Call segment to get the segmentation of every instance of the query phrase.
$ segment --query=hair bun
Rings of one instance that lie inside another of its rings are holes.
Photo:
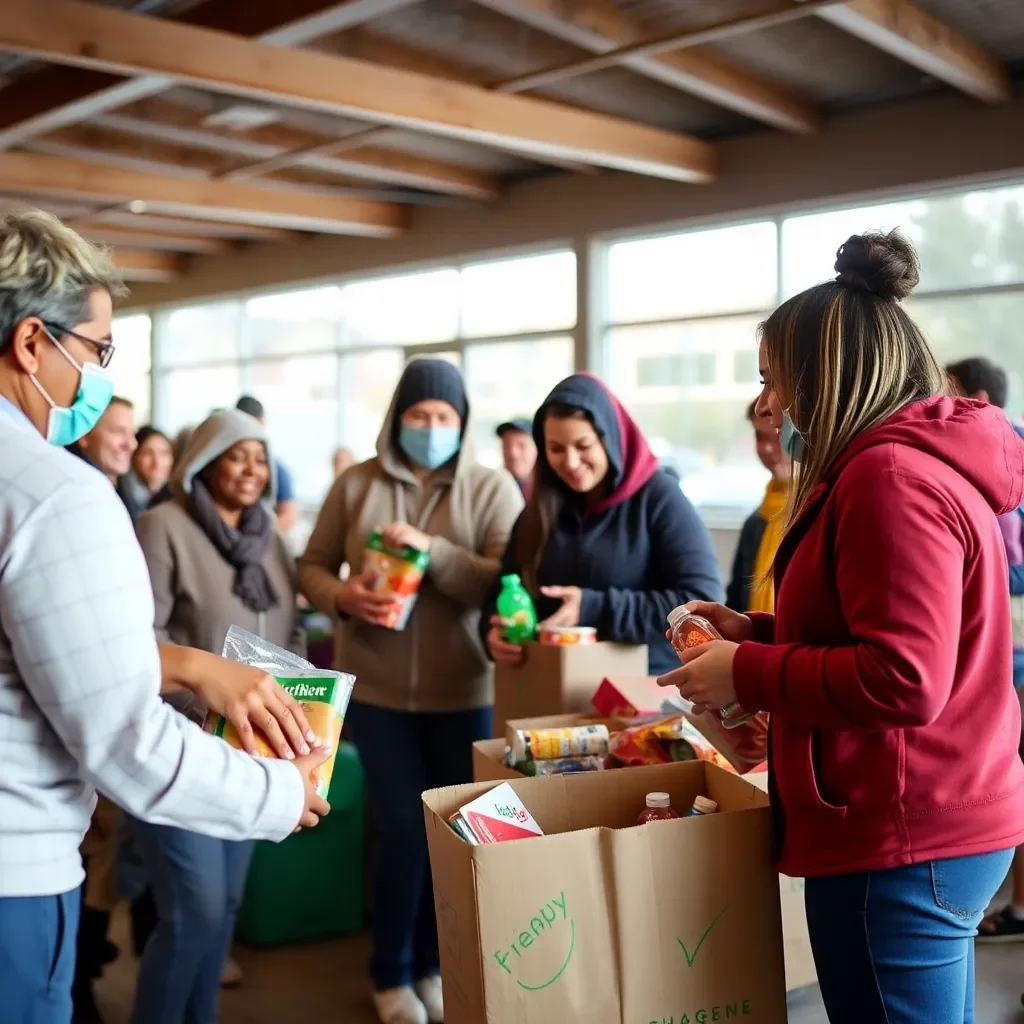
[[[918,256],[910,241],[897,230],[888,232],[874,231],[852,236],[838,249],[835,263],[836,279],[839,283],[865,290],[885,300],[899,300],[908,297],[920,280]]]

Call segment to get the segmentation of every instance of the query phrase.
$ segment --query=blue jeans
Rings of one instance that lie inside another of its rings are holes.
[[[142,860],[154,894],[158,922],[145,947],[138,979],[132,1020],[133,1024],[215,1024],[221,973],[229,951],[236,914],[242,898],[252,847],[252,842],[230,842],[171,827],[132,821],[134,843]]]
[[[81,889],[76,889],[58,896],[0,897],[0,1019],[6,1024],[68,1024],[72,1016],[72,983],[74,976],[76,944],[81,902]]]
[[[439,973],[438,939],[421,795],[426,790],[472,781],[472,742],[491,736],[492,708],[444,713],[414,713],[389,710],[353,701],[350,705],[345,724],[362,760],[376,825],[373,890],[373,947],[370,973],[376,990],[391,989]]]
[[[805,892],[807,920],[821,990],[830,1024],[974,1024],[974,937],[983,914],[1009,870],[1013,850],[928,862],[881,871],[807,879]]]

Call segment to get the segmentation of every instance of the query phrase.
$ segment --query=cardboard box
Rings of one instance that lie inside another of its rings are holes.
[[[787,1016],[778,877],[773,858],[772,821],[765,794],[741,778],[699,761],[643,768],[514,781],[510,783],[546,834],[542,837],[488,846],[468,846],[449,826],[446,818],[496,783],[484,783],[426,792],[423,797],[438,924],[447,1024],[582,1022],[608,1024],[746,1019],[763,1024],[784,1024]],[[688,809],[697,794],[710,795],[722,809],[715,815],[634,826],[648,791],[668,791],[677,809]]]
[[[496,735],[504,736],[505,721],[574,712],[581,713],[591,711],[591,700],[602,679],[609,675],[634,676],[646,674],[648,659],[646,646],[629,646],[600,642],[593,645],[556,647],[532,644],[526,646],[523,664],[514,667],[498,664],[495,670],[495,694],[494,717]]]
[[[617,719],[575,714],[566,714],[513,720],[506,723],[505,733],[502,738],[477,741],[473,745],[473,777],[475,782],[490,781],[505,781],[524,777],[521,773],[508,766],[504,758],[506,746],[512,746],[512,736],[518,729],[540,729],[570,727],[580,725],[605,724],[612,733],[622,728],[625,723]]]
[[[804,896],[805,883],[803,879],[789,877],[779,873],[786,980],[787,990],[793,990],[817,983],[816,970],[811,949],[806,919]],[[751,783],[767,793],[768,789],[768,777],[766,771],[745,776]]]

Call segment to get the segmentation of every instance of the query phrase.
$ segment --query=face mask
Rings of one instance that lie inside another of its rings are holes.
[[[780,441],[783,451],[790,456],[793,462],[797,463],[801,462],[805,448],[805,444],[803,436],[796,428],[788,412],[784,412],[780,435]]]
[[[401,424],[399,443],[404,453],[415,463],[425,469],[433,470],[445,464],[459,452],[461,441],[461,427],[441,427],[423,428]]]
[[[51,340],[60,352],[81,373],[77,397],[70,407],[59,407],[33,375],[30,380],[50,406],[46,438],[48,442],[56,446],[65,447],[77,441],[93,429],[106,410],[113,396],[114,384],[106,370],[95,364],[79,365],[51,335]]]

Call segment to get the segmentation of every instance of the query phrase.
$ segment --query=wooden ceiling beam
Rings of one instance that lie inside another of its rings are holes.
[[[188,218],[182,215],[168,216],[145,213],[137,214],[121,208],[88,212],[69,219],[74,227],[80,222],[88,222],[139,231],[187,235],[198,239],[230,242],[281,242],[294,241],[302,237],[300,234],[282,229],[244,223],[222,222],[214,220]]]
[[[856,0],[847,4],[817,12],[819,17],[935,78],[985,103],[1006,103],[1012,96],[1012,85],[1005,67],[993,56],[959,32],[907,0]]]
[[[124,248],[116,248],[113,252],[115,265],[127,282],[147,282],[164,283],[172,280],[180,274],[184,268],[184,261],[180,256],[165,252],[153,252]]]
[[[475,199],[494,200],[501,195],[500,181],[493,175],[428,158],[367,145],[369,136],[347,146],[348,140],[336,140],[281,124],[267,125],[240,133],[231,133],[193,126],[195,114],[182,105],[157,99],[128,114],[114,113],[100,116],[89,126],[162,143],[227,155],[246,162],[268,161],[303,147],[340,143],[330,156],[309,153],[287,164],[345,177]],[[225,177],[232,177],[230,169],[221,167]],[[378,137],[388,129],[374,129]],[[341,153],[357,145],[358,151]]]
[[[625,54],[615,61],[635,72],[753,119],[789,131],[808,133],[820,130],[821,114],[814,105],[717,54],[693,46],[685,51],[661,53],[654,56]],[[651,34],[635,18],[611,0],[477,0],[483,5],[512,19],[592,53],[604,54],[643,43]],[[787,1],[782,8],[793,6]]]
[[[83,218],[74,222],[75,230],[91,240],[104,245],[189,254],[215,254],[231,251],[232,243],[226,239],[188,234],[168,233],[142,227],[128,227],[105,223],[97,219]]]
[[[477,87],[388,68],[353,59],[271,46],[222,33],[73,0],[6,0],[0,25],[0,49],[65,64],[130,75],[156,75],[224,94],[416,129],[446,137],[509,148],[543,158],[552,157],[681,181],[696,182],[712,180],[716,170],[717,147],[698,139],[613,117],[569,108],[551,102],[497,94]]]
[[[40,133],[89,120],[99,114],[166,91],[174,83],[161,76],[141,76],[127,79],[116,74],[79,67],[48,67],[4,89],[4,102],[0,107],[0,149],[7,148]],[[183,14],[181,22],[198,27],[230,32],[282,46],[298,46],[409,5],[417,0],[346,0],[330,3],[320,0],[208,0]],[[48,16],[49,8],[41,4],[40,17]]]
[[[407,210],[397,204],[333,197],[322,192],[309,193],[297,190],[213,180],[169,176],[37,153],[9,152],[0,154],[0,179],[9,190],[26,195],[64,198],[71,197],[112,204],[144,203],[148,212],[236,222],[295,230],[377,237],[394,237],[407,225]]]

